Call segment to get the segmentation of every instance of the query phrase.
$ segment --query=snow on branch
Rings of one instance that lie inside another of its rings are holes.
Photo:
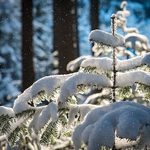
[[[45,94],[49,94],[47,95],[51,94],[51,93],[55,88],[60,87],[61,83],[62,85],[63,83],[66,79],[72,75],[73,74],[68,74],[64,75],[56,75],[46,76],[38,80],[34,83],[33,84],[31,88],[31,97],[33,97],[37,95],[40,91],[43,91],[47,93]]]
[[[112,62],[113,62],[111,58],[106,57],[98,58],[96,58],[92,57],[87,59],[83,61],[82,60],[81,67],[85,68],[90,66],[91,67],[95,67],[100,70],[109,71],[107,70],[112,70]]]
[[[61,87],[60,92],[59,99],[58,97],[58,102],[65,103],[65,102],[67,98],[67,97],[71,96],[77,92],[77,85],[81,85],[81,84],[85,85],[89,86],[88,85],[92,86],[96,85],[98,87],[96,88],[109,87],[111,86],[111,84],[110,80],[106,77],[102,75],[91,74],[79,72],[78,73],[74,75],[67,79]]]
[[[126,35],[125,38],[126,45],[130,45],[127,43],[131,43],[130,46],[131,44],[131,48],[136,49],[134,50],[138,49],[142,51],[143,50],[149,50],[149,46],[147,37],[143,35],[136,33],[130,33]]]
[[[123,36],[122,36],[118,34],[117,34],[114,36],[110,33],[100,30],[96,29],[97,30],[92,30],[89,35],[89,40],[92,41],[99,43],[103,43],[102,44],[114,47],[120,46],[124,46],[125,41],[124,40]]]
[[[123,71],[133,69],[142,65],[149,65],[150,63],[150,55],[149,53],[143,56],[136,56],[136,57],[125,60],[121,60],[117,59],[116,62],[116,70],[119,71]],[[112,65],[113,61],[112,59],[107,57],[98,58],[90,57],[92,58],[87,58],[87,59],[82,61],[81,66],[81,67],[85,68],[90,66],[91,67],[95,67],[99,70],[109,71],[112,70]]]
[[[66,79],[72,75],[73,74],[68,74],[66,75],[57,75],[47,76],[42,78],[38,80],[21,94],[18,96],[14,103],[13,110],[16,112],[14,113],[19,113],[28,109],[34,109],[34,107],[33,107],[27,103],[34,98],[39,92],[43,91],[48,95],[50,95],[53,91],[54,90],[58,87],[60,87],[60,86]]]
[[[26,110],[29,109],[33,109],[33,107],[31,107],[28,103],[28,101],[32,99],[31,94],[31,87],[27,88],[22,94],[20,94],[14,102],[14,104],[13,109],[16,114]]]
[[[5,115],[9,115],[7,116],[14,117],[15,115],[13,109],[8,107],[2,106],[0,106],[0,116]]]
[[[43,107],[43,111],[42,109],[41,112],[37,114],[36,118],[34,122],[33,124],[32,122],[32,125],[37,133],[41,128],[45,126],[45,124],[49,122],[49,121],[54,122],[56,121],[58,117],[57,115],[58,109],[56,103],[52,102],[50,103],[44,108]]]
[[[88,104],[81,104],[75,105],[73,104],[69,106],[68,119],[70,124],[75,120],[75,116],[78,116],[79,114],[80,121],[82,121],[88,112],[95,108],[100,107],[98,105]]]
[[[79,57],[74,60],[70,61],[67,65],[67,71],[71,71],[71,72],[75,71],[79,68],[82,61],[86,59],[92,57],[90,56],[81,56]]]
[[[116,69],[118,71],[123,71],[133,69],[142,65],[142,62],[143,56],[138,56],[125,60],[117,60]]]
[[[94,124],[94,128],[92,128],[88,141],[88,150],[94,149],[95,150],[100,150],[98,149],[102,146],[105,146],[111,148],[114,146],[115,140],[115,129],[117,133],[117,137],[122,138],[128,139],[132,141],[133,140],[137,140],[140,135],[139,136],[142,127],[148,124],[150,124],[149,114],[150,116],[150,114],[145,111],[141,109],[130,106],[125,106],[112,111],[110,111]]]
[[[141,140],[145,141],[145,140],[150,138],[150,129],[149,131],[147,127],[146,130],[144,126],[150,124],[150,117],[149,119],[150,112],[150,108],[147,107],[143,105],[134,102],[124,101],[126,102],[121,101],[123,102],[116,102],[106,106],[97,108],[90,111],[87,115],[83,122],[76,127],[74,132],[73,133],[72,139],[76,150],[78,150],[81,146],[82,142],[85,142],[85,144],[88,144],[88,150],[92,149],[97,150],[101,147],[99,146],[104,146],[113,147],[116,142],[115,139],[115,130],[116,132],[118,137],[123,138],[125,138],[129,140],[135,140],[139,137],[139,133],[141,133],[140,140]],[[140,132],[142,127],[143,129],[144,127],[143,132]],[[146,133],[148,132],[149,134]],[[140,141],[138,142],[141,143]]]
[[[142,60],[142,64],[144,64],[150,66],[150,53],[147,53]]]
[[[131,86],[135,83],[139,83],[150,86],[150,73],[148,73],[144,71],[129,71],[131,72],[122,73],[118,73],[116,79],[116,86],[121,87]]]

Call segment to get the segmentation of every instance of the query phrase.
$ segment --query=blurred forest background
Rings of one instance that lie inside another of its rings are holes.
[[[11,106],[14,100],[19,93],[31,85],[36,80],[44,76],[54,74],[62,74],[66,73],[66,66],[68,62],[82,55],[92,55],[91,46],[88,40],[88,35],[91,30],[98,28],[106,31],[110,31],[110,19],[111,15],[120,9],[121,0],[0,0],[0,105],[4,105]],[[150,39],[150,0],[127,0],[128,4],[127,9],[130,10],[131,14],[128,18],[127,27],[137,27],[140,33],[145,35]]]

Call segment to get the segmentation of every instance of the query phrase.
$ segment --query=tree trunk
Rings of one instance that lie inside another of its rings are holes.
[[[22,90],[24,90],[30,86],[34,81],[35,77],[34,72],[33,55],[33,37],[32,20],[33,20],[32,15],[32,0],[22,0],[22,32]]]
[[[58,54],[59,64],[59,73],[62,74],[66,73],[66,66],[68,62],[78,57],[79,55],[79,49],[77,39],[77,29],[76,4],[76,0],[55,0],[53,1],[54,19],[54,50],[57,50],[59,55]]]
[[[99,27],[99,0],[90,0],[90,16],[91,30],[98,29]],[[93,51],[92,54],[93,56]]]

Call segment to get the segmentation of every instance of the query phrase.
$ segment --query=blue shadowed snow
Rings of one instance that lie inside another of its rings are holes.
[[[146,64],[146,65],[150,66],[150,54],[148,54],[143,58],[142,63],[142,64]]]

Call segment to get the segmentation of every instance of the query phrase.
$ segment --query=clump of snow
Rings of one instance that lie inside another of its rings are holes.
[[[150,66],[150,53],[147,53],[143,59],[142,60],[142,64],[144,64]]]
[[[58,117],[57,115],[58,109],[56,103],[52,102],[50,103],[44,108],[43,109],[38,115],[37,113],[37,118],[35,122],[34,121],[35,125],[34,123],[34,128],[36,132],[38,131],[43,127],[44,127],[45,124],[49,121],[54,122],[56,121]]]
[[[91,31],[89,35],[89,40],[92,41],[99,43],[103,43],[102,44],[114,47],[120,46],[124,46],[125,41],[124,40],[123,36],[119,35],[120,34],[117,34],[114,36],[110,33],[100,30],[96,29],[96,30]]]
[[[48,95],[50,95],[53,90],[55,90],[55,88],[60,87],[60,86],[68,77],[72,76],[72,74],[69,74],[65,75],[57,75],[47,76],[40,79],[35,82],[21,94],[18,96],[14,103],[13,109],[15,113],[19,113],[28,109],[37,109],[33,107],[31,107],[28,103],[28,101],[32,100],[39,92],[43,91]]]
[[[141,83],[146,85],[150,85],[150,73],[148,73],[144,71],[129,71],[131,72],[119,73],[117,74],[116,81],[116,86],[121,87],[131,86],[135,83]]]
[[[84,100],[84,104],[89,104],[87,103],[92,104],[94,104],[98,101],[96,100],[100,100],[100,106],[108,105],[110,102],[106,100],[104,100],[101,98],[105,95],[109,95],[110,92],[105,90],[101,90],[103,91],[99,93],[95,93],[87,97],[85,101]]]
[[[15,115],[13,109],[8,107],[2,106],[0,106],[0,116],[3,115],[7,115],[11,117],[14,117]]]
[[[116,70],[121,71],[130,70],[128,69],[133,69],[142,65],[142,62],[143,56],[136,56],[136,57],[125,60],[117,60],[116,65]]]
[[[77,70],[80,66],[80,65],[82,62],[84,60],[91,57],[92,56],[81,56],[79,57],[74,60],[70,61],[67,65],[67,71],[71,71],[72,72]]]
[[[26,110],[29,109],[34,108],[29,105],[28,104],[27,102],[32,99],[31,94],[31,87],[30,87],[28,88],[21,94],[20,94],[14,102],[14,104],[13,109],[16,114]]]
[[[88,145],[88,149],[90,150],[92,149],[97,150],[102,146],[113,147],[115,143],[115,136],[120,137],[118,138],[124,139],[124,138],[132,141],[139,140],[143,140],[145,134],[145,138],[150,136],[145,133],[147,132],[145,126],[149,124],[150,124],[150,117],[149,119],[150,112],[150,108],[147,107],[137,103],[131,102],[125,101],[127,102],[118,102],[111,104],[107,106],[97,108],[90,111],[86,117],[83,122],[76,127],[72,137],[75,147],[75,149],[79,149],[81,145],[81,144],[84,140]],[[123,148],[126,145],[122,145]],[[133,141],[132,144],[134,143]]]
[[[138,33],[138,29],[136,28],[130,27],[130,28],[126,26],[127,21],[126,18],[130,15],[130,11],[129,11],[126,9],[127,3],[126,1],[123,1],[120,6],[120,8],[123,10],[117,11],[116,15],[117,17],[117,26],[121,27],[123,31],[123,32],[130,33],[134,32]]]
[[[145,50],[149,50],[149,46],[147,37],[143,35],[136,33],[130,33],[126,35],[125,36],[125,40],[126,46],[130,45],[129,49],[130,48],[131,48],[135,50],[141,50],[139,51]],[[130,43],[132,44],[127,44]]]
[[[107,70],[112,70],[112,64],[113,62],[111,58],[106,57],[98,58],[92,57],[90,58],[89,58],[85,60],[82,61],[81,66],[81,67],[85,68],[90,66],[91,67],[95,67],[100,70],[109,71]]]
[[[71,104],[73,105],[70,105],[68,115],[68,119],[70,124],[74,121],[76,116],[79,116],[80,120],[81,121],[82,121],[88,112],[97,107],[100,107],[97,105],[87,104],[83,104],[75,105]]]
[[[105,115],[94,124],[94,126],[95,126],[90,135],[89,139],[88,148],[89,150],[91,149],[98,150],[100,146],[105,146],[113,148],[115,139],[115,134],[114,130],[116,130],[117,134],[117,136],[121,138],[125,138],[131,140],[136,140],[138,137],[140,133],[140,129],[145,125],[150,123],[149,114],[145,111],[141,109],[129,106],[125,106],[112,111],[111,111]]]
[[[38,118],[41,112],[45,107],[46,109],[46,106],[40,106],[42,107],[37,107],[36,111],[33,118],[31,122],[30,121],[29,129],[34,128],[35,128],[35,126],[37,123]]]
[[[37,95],[40,91],[45,91],[46,94],[51,94],[51,93],[55,88],[60,87],[60,86],[66,79],[72,75],[73,74],[68,74],[66,75],[56,75],[46,76],[38,80],[34,83],[33,84],[31,88],[31,97],[33,97]]]

